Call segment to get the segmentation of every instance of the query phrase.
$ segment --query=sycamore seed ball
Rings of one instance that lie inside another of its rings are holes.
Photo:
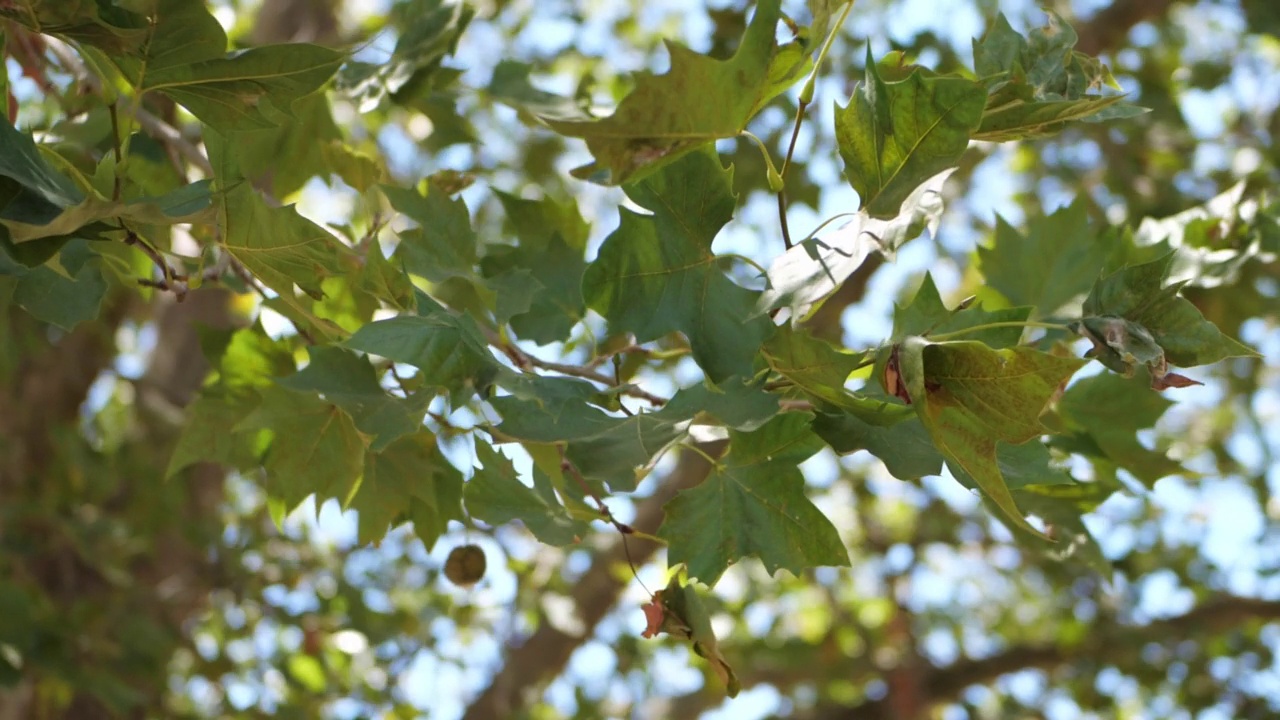
[[[478,545],[468,544],[456,547],[451,551],[445,563],[444,570],[446,578],[459,587],[468,588],[472,586],[482,579],[486,570],[486,558],[484,552]]]

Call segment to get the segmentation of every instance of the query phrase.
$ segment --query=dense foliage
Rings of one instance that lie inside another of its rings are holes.
[[[1124,705],[1258,717],[1280,711],[1274,655],[1280,612],[1273,471],[1274,371],[1254,349],[1274,345],[1280,206],[1273,198],[1278,97],[1245,98],[1212,140],[1186,119],[1280,66],[1275,14],[1208,3],[1117,2],[1087,19],[979,2],[984,24],[968,49],[927,29],[902,37],[898,4],[771,0],[702,12],[701,51],[656,41],[625,3],[559,18],[525,4],[409,0],[348,27],[337,2],[289,0],[253,8],[191,0],[0,1],[10,115],[0,129],[0,682],[0,717],[414,716],[416,705],[466,717],[692,715],[746,689],[779,712],[816,717],[930,717],[936,705],[973,717]],[[1233,566],[1166,520],[1171,486],[1257,520]],[[1240,24],[1238,66],[1192,42],[1198,14]],[[335,548],[298,507],[351,509],[352,533]],[[696,681],[667,679],[686,662],[649,638],[666,634],[693,650]],[[542,694],[583,643],[614,669],[571,669]],[[462,683],[413,689],[446,665]]]

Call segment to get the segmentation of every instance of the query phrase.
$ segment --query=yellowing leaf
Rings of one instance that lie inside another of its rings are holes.
[[[780,12],[780,0],[761,0],[737,52],[729,60],[715,60],[673,43],[666,44],[671,56],[671,71],[659,77],[649,73],[637,74],[634,89],[608,118],[592,121],[546,119],[547,124],[561,134],[584,138],[597,162],[574,171],[574,175],[612,185],[637,180],[642,176],[715,139],[733,137],[744,130],[748,121],[770,100],[789,87],[809,65],[806,49],[796,42],[779,47],[774,39]]]
[[[934,343],[913,336],[896,346],[898,365],[914,407],[936,445],[949,463],[965,472],[1017,527],[1038,534],[1017,508],[997,461],[997,443],[1022,444],[1047,433],[1039,418],[1059,388],[1085,363],[1081,359],[1057,357],[1025,346],[998,350],[974,341]]]

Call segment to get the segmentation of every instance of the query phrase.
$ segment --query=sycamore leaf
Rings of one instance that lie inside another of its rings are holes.
[[[1026,39],[1015,31],[1001,13],[982,39],[973,43],[976,73],[988,83],[990,95],[974,140],[1007,141],[1050,135],[1063,129],[1069,122],[1082,119],[1099,120],[1134,116],[1146,110],[1122,102],[1123,95],[1105,96],[1087,93],[1105,84],[1116,85],[1107,69],[1095,59],[1072,50],[1079,38],[1074,30],[1057,15],[1050,11],[1048,25],[1031,31]]]
[[[902,379],[920,419],[948,463],[966,473],[981,490],[999,507],[1005,517],[1022,529],[1038,534],[1018,510],[1003,476],[997,457],[997,443],[1024,444],[1048,431],[1039,420],[1046,406],[1082,363],[1080,359],[1057,357],[1024,346],[998,350],[976,341],[930,343],[921,338],[911,336],[895,347]]]
[[[704,605],[693,582],[682,584],[678,575],[673,575],[666,588],[655,593],[650,603],[642,607],[649,625],[641,636],[648,638],[663,632],[683,640],[692,641],[693,652],[709,661],[712,669],[724,684],[728,697],[734,697],[740,692],[740,684],[732,668],[721,654],[711,622],[711,615]]]
[[[498,438],[538,444],[567,444],[565,455],[585,478],[596,483],[607,482],[615,490],[632,491],[655,457],[674,440],[685,433],[677,426],[692,417],[692,409],[685,415],[688,402],[681,402],[674,411],[642,412],[630,417],[614,417],[588,403],[595,401],[597,390],[587,383],[569,378],[522,378],[517,395],[490,398],[489,403],[502,418],[502,423],[493,430]]]
[[[476,453],[483,467],[476,470],[475,474],[466,484],[464,491],[465,505],[470,516],[495,526],[519,519],[539,541],[556,546],[569,545],[586,536],[589,529],[589,523],[573,518],[558,500],[547,476],[534,468],[532,489],[520,482],[511,461],[484,442],[476,442]]]
[[[530,81],[531,65],[504,58],[495,68],[487,91],[494,99],[545,120],[572,120],[582,122],[594,122],[593,118],[585,112],[575,100],[538,89]]]
[[[77,42],[91,44],[115,55],[135,52],[146,42],[147,17],[128,10],[109,0],[86,0],[75,2],[64,0],[25,0],[21,3],[6,3],[0,6],[0,17],[25,25],[35,32],[59,36]]]
[[[223,231],[222,246],[267,286],[284,298],[293,298],[295,284],[314,299],[322,297],[321,283],[324,278],[343,273],[342,258],[350,252],[329,232],[299,214],[293,206],[269,207],[249,184],[241,183],[223,193],[222,214]]]
[[[757,384],[734,377],[715,385],[705,382],[682,389],[663,407],[662,415],[676,419],[692,418],[701,414],[709,415],[725,426],[744,431],[756,430],[780,411],[778,395],[766,392]]]
[[[1257,356],[1253,350],[1228,337],[1204,317],[1192,303],[1177,294],[1182,284],[1164,285],[1174,257],[1171,253],[1155,261],[1126,267],[1096,282],[1084,304],[1081,325],[1094,340],[1105,344],[1106,348],[1096,348],[1102,358],[1112,358],[1109,367],[1115,368],[1115,357],[1127,370],[1139,363],[1150,364],[1156,377],[1164,376],[1164,362],[1182,367],[1210,364],[1228,357]]]
[[[938,77],[917,67],[903,80],[886,83],[868,50],[865,80],[844,108],[836,107],[836,136],[846,175],[861,199],[862,209],[874,218],[893,218],[899,214],[903,203],[917,187],[944,170],[954,166],[968,145],[971,132],[979,125],[986,96],[981,84],[960,77]]]
[[[713,149],[691,154],[660,172],[626,188],[631,199],[654,213],[648,217],[623,208],[620,227],[606,239],[595,261],[585,271],[582,290],[588,306],[607,318],[612,333],[632,332],[639,343],[653,341],[671,332],[682,332],[689,340],[694,358],[714,383],[735,375],[745,377],[753,374],[752,364],[760,346],[774,329],[767,317],[753,316],[758,294],[734,284],[720,269],[710,247],[717,232],[731,217],[736,203],[731,188],[731,170],[724,169]]]
[[[165,475],[166,480],[188,466],[201,462],[212,462],[239,469],[245,469],[257,465],[254,438],[251,433],[233,433],[228,431],[250,414],[254,407],[254,400],[206,390],[186,409],[187,420],[172,453]]]
[[[1068,436],[1059,443],[1075,451],[1101,458],[1127,470],[1150,487],[1159,479],[1182,470],[1181,466],[1163,453],[1148,449],[1139,442],[1136,432],[1153,426],[1173,402],[1140,382],[1109,373],[1102,373],[1073,383],[1058,402],[1057,411]]]
[[[30,268],[10,258],[7,243],[0,242],[0,277],[12,277],[12,301],[37,319],[69,331],[82,322],[96,318],[108,288],[103,272],[99,255],[89,248],[86,240],[75,238],[64,244],[56,257],[61,266],[60,272],[47,263]],[[0,237],[4,236],[4,229],[0,227]]]
[[[1014,304],[1034,306],[1038,316],[1050,316],[1084,297],[1116,251],[1116,238],[1090,227],[1085,200],[1079,200],[1048,215],[1031,219],[1026,234],[1020,233],[998,216],[993,246],[977,248],[982,272],[988,284]]]
[[[536,284],[527,309],[510,317],[510,323],[517,335],[541,344],[566,340],[574,326],[585,314],[582,280],[586,265],[584,257],[590,227],[581,216],[575,203],[558,203],[549,198],[537,202],[498,192],[511,228],[520,244],[491,246],[480,264],[485,275],[492,283],[507,274],[525,271]]]
[[[1033,485],[1042,486],[1064,485],[1074,482],[1071,476],[1063,469],[1053,464],[1053,457],[1045,444],[1037,439],[1020,444],[998,443],[996,453],[997,464],[1004,483],[1011,491]],[[972,489],[982,489],[975,479],[957,463],[948,462],[948,467],[956,479],[962,484]]]
[[[866,353],[850,353],[841,351],[822,340],[790,327],[781,327],[761,350],[772,369],[790,380],[809,396],[821,402],[853,414],[873,425],[888,425],[910,417],[913,413],[909,407],[852,393],[844,387],[849,375],[866,363]]]
[[[471,4],[452,0],[414,0],[399,5],[396,9],[404,20],[396,45],[388,61],[375,64],[360,62],[348,62],[338,74],[337,87],[354,99],[361,113],[371,112],[390,93],[397,101],[407,100],[406,95],[413,96],[416,90],[432,84],[436,77],[450,71],[441,66],[442,59],[455,51],[458,41],[476,12]]]
[[[1020,323],[1027,321],[1032,307],[1015,307],[989,311],[977,306],[964,306],[953,309],[946,308],[930,273],[926,273],[924,280],[911,302],[904,306],[895,305],[892,341],[898,341],[910,336],[938,336],[992,323]],[[1023,326],[989,328],[965,334],[965,339],[981,342],[994,348],[1003,348],[1018,345],[1024,330]]]
[[[143,48],[139,54],[123,54],[113,53],[109,55],[127,81],[136,88],[144,87],[149,73],[172,71],[184,65],[225,57],[229,41],[221,25],[204,4],[182,0],[153,0]]]
[[[274,386],[264,391],[261,404],[233,428],[232,432],[270,430],[274,435],[264,461],[267,476],[265,487],[270,495],[292,508],[314,493],[320,503],[329,498],[346,498],[361,475],[365,446],[365,442],[350,416],[336,405],[309,394]]]
[[[343,343],[347,347],[420,368],[422,380],[429,385],[449,391],[455,401],[486,387],[491,383],[498,366],[474,322],[469,317],[453,315],[445,311],[429,310],[426,314],[417,316],[401,316],[366,324]]]
[[[427,406],[435,395],[427,393],[407,398],[400,398],[390,395],[379,383],[374,369],[368,359],[336,347],[310,347],[310,363],[298,373],[277,380],[277,384],[296,391],[315,393],[346,411],[352,418],[360,431],[370,437],[369,449],[376,452],[400,437],[414,433],[421,429]]]
[[[1077,482],[1068,485],[1032,486],[1013,492],[1020,507],[1042,519],[1046,525],[1049,535],[1056,541],[1053,545],[1037,542],[1015,533],[1015,540],[1033,551],[1045,554],[1056,561],[1075,560],[1107,577],[1113,570],[1097,542],[1083,522],[1082,515],[1093,510],[1121,487],[1113,478],[1109,481]]]
[[[584,138],[596,162],[573,171],[576,176],[611,185],[636,180],[685,154],[716,139],[736,137],[765,104],[799,79],[810,64],[806,49],[799,42],[778,46],[774,37],[780,14],[780,0],[761,0],[735,55],[727,60],[717,60],[694,52],[676,43],[666,43],[671,57],[670,71],[660,77],[644,71],[636,76],[634,89],[608,118],[590,121],[545,118],[549,127],[564,135]]]
[[[940,474],[944,459],[935,446],[928,431],[916,416],[892,425],[872,424],[851,413],[834,414],[818,413],[813,421],[813,431],[836,452],[843,455],[865,449],[883,462],[887,471],[897,479],[914,480],[922,477]]]
[[[793,324],[805,319],[855,271],[872,251],[879,251],[890,258],[901,245],[927,230],[935,234],[943,206],[940,189],[953,170],[947,169],[924,182],[903,201],[901,211],[891,220],[880,220],[862,212],[824,237],[806,239],[774,259],[767,272],[768,286],[759,300],[759,308],[762,312],[781,307],[790,307]]]
[[[848,554],[833,524],[806,496],[804,479],[797,466],[822,448],[822,441],[809,431],[810,414],[790,413],[775,418],[753,433],[729,430],[730,450],[709,477],[695,488],[684,490],[664,506],[665,519],[657,534],[669,542],[669,563],[686,563],[689,575],[713,586],[729,565],[745,557],[757,556],[771,574],[780,568],[798,574],[807,568],[820,565],[849,566]]]
[[[444,458],[432,433],[424,430],[400,438],[379,452],[366,452],[363,459],[363,474],[359,484],[346,505],[359,513],[358,540],[362,543],[376,542],[385,535],[388,527],[407,521],[413,521],[415,534],[422,539],[428,551],[445,531],[449,520],[463,520],[461,501],[463,489],[462,474]]]
[[[451,277],[473,278],[475,274],[477,238],[472,228],[470,215],[462,199],[452,199],[437,183],[430,183],[425,197],[412,189],[383,185],[379,188],[394,208],[418,224],[417,228],[400,232],[400,240],[392,259],[403,263],[406,270],[434,282],[440,282]]]
[[[47,226],[69,209],[78,206],[86,200],[84,193],[68,178],[56,170],[46,161],[30,136],[19,131],[5,120],[0,122],[0,221],[11,226],[17,223],[34,226]],[[19,243],[32,238],[11,230],[13,242]],[[61,234],[51,231],[42,236]]]

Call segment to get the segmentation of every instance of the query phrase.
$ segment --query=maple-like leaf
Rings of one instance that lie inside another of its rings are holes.
[[[589,531],[589,523],[572,517],[557,498],[548,478],[535,469],[532,489],[522,483],[509,459],[485,443],[476,442],[477,457],[483,465],[466,484],[464,491],[466,508],[471,516],[495,526],[515,520],[520,520],[539,541],[553,545],[564,546],[575,542]]]
[[[636,180],[712,140],[737,136],[766,103],[799,79],[810,63],[805,46],[794,42],[779,47],[774,36],[780,15],[780,0],[761,0],[735,55],[727,60],[718,60],[694,52],[676,43],[666,43],[671,59],[670,71],[660,76],[645,72],[636,75],[634,88],[608,118],[591,121],[545,118],[548,125],[561,134],[584,138],[597,162],[573,171],[576,176],[611,185]]]
[[[1048,431],[1039,419],[1049,402],[1084,361],[1078,359],[1059,357],[1025,347],[996,350],[980,342],[968,341],[934,343],[912,336],[895,346],[902,380],[921,421],[949,464],[967,474],[1014,525],[1035,534],[1039,534],[1020,513],[1003,478],[997,456],[998,443],[1016,444],[1028,442]]]
[[[940,77],[921,68],[913,68],[904,79],[888,83],[868,50],[865,78],[845,108],[836,107],[836,136],[846,175],[861,199],[862,209],[874,218],[894,218],[913,191],[930,178],[955,165],[967,146],[972,132],[981,120],[986,93],[981,84],[961,77]]]
[[[463,519],[461,500],[463,491],[462,475],[444,457],[433,434],[425,430],[404,436],[377,452],[371,451],[364,454],[362,478],[352,494],[345,504],[359,513],[358,539],[362,543],[373,542],[384,536],[389,526],[412,520],[415,533],[429,549],[447,528],[449,521]]]
[[[1161,452],[1146,448],[1138,441],[1137,432],[1152,427],[1173,402],[1147,387],[1141,380],[1125,378],[1111,373],[1103,373],[1074,382],[1058,401],[1057,410],[1065,434],[1054,438],[1054,443],[1072,451],[1107,461],[1130,472],[1149,487],[1164,476],[1182,471],[1181,465]]]
[[[754,374],[752,364],[760,346],[774,329],[767,318],[754,314],[758,294],[738,286],[725,275],[710,247],[716,234],[731,217],[736,203],[731,187],[731,171],[723,168],[713,148],[689,154],[655,174],[626,188],[631,199],[653,213],[649,217],[623,208],[620,227],[608,237],[583,277],[583,293],[588,306],[607,318],[612,333],[631,332],[642,344],[678,330],[688,338],[694,358],[714,383],[732,376],[748,377]]]
[[[1183,283],[1165,284],[1175,255],[1171,253],[1154,261],[1128,266],[1097,281],[1083,304],[1083,318],[1073,327],[1094,342],[1093,356],[1115,371],[1130,375],[1137,365],[1147,365],[1155,378],[1165,377],[1168,365],[1189,367],[1212,363],[1228,357],[1257,356],[1257,352],[1228,337],[1204,317],[1192,303],[1178,294]]]
[[[1009,141],[1050,135],[1061,130],[1070,122],[1084,119],[1093,120],[1128,117],[1140,114],[1147,110],[1122,102],[1124,95],[1103,96],[1087,92],[1105,84],[1118,87],[1106,67],[1096,59],[1072,50],[1079,38],[1074,30],[1056,14],[1050,12],[1048,25],[1032,30],[1025,38],[1011,27],[1002,13],[982,39],[973,41],[976,74],[988,83],[990,92],[980,126],[974,134],[974,139],[990,141]]]
[[[865,353],[850,353],[839,350],[822,340],[790,327],[781,327],[762,349],[762,354],[774,370],[790,380],[808,395],[820,402],[849,412],[872,424],[883,425],[893,424],[910,416],[913,412],[905,406],[853,393],[845,388],[845,383],[851,373],[868,362]]]
[[[730,449],[712,474],[697,487],[682,491],[664,506],[666,517],[657,534],[669,542],[669,563],[686,563],[690,576],[713,586],[730,564],[751,554],[759,558],[770,573],[782,568],[797,574],[809,567],[821,565],[848,566],[848,554],[833,524],[806,496],[803,477],[796,467],[824,445],[809,429],[810,416],[803,413],[789,413],[776,418],[752,433],[729,431]]]
[[[995,323],[1021,323],[1027,320],[1033,308],[1027,307],[1017,307],[988,311],[978,306],[967,303],[952,310],[946,307],[930,273],[926,273],[919,289],[910,302],[905,305],[895,305],[891,340],[897,341],[913,336],[937,336]],[[965,339],[981,342],[995,348],[1003,348],[1017,345],[1020,341],[1024,327],[1015,326],[986,328],[965,334]]]
[[[682,640],[690,641],[695,654],[708,660],[713,670],[725,686],[728,697],[734,697],[740,692],[740,684],[732,668],[722,654],[710,620],[710,614],[703,604],[694,583],[682,583],[679,574],[674,574],[665,588],[654,593],[650,602],[642,606],[646,619],[646,629],[641,633],[644,638],[656,637],[661,632]]]

